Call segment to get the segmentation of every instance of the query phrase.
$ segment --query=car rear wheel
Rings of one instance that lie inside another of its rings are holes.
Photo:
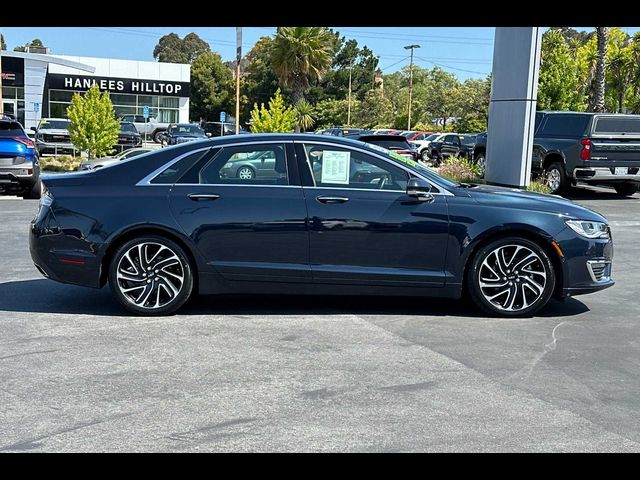
[[[424,162],[428,162],[429,158],[429,154],[428,149],[423,149],[421,153],[421,158]]]
[[[28,191],[22,195],[24,199],[39,199],[41,196],[41,182],[42,181],[38,180],[29,191]]]
[[[247,166],[243,166],[238,169],[237,174],[237,178],[245,180],[255,178],[255,172],[252,168]]]
[[[160,236],[150,235],[130,240],[118,248],[110,262],[109,273],[109,283],[115,297],[124,308],[138,315],[166,315],[174,313],[189,299],[193,288],[193,271],[186,253],[178,244]]]
[[[561,193],[566,190],[568,182],[565,173],[563,164],[559,162],[554,162],[547,168],[546,173],[546,182],[550,189],[552,194],[557,194]]]
[[[486,158],[484,153],[479,153],[476,157],[475,162],[478,166],[480,171],[480,178],[484,178],[486,167]]]
[[[632,183],[624,183],[616,185],[614,187],[617,193],[622,196],[630,196],[637,192],[639,188],[638,184]]]
[[[153,141],[156,143],[161,143],[163,131],[155,131],[153,135]]]
[[[510,237],[494,241],[480,249],[471,261],[467,274],[466,284],[469,294],[478,307],[493,316],[518,317],[531,315],[545,306],[551,297],[555,286],[555,272],[550,259],[543,249],[532,241],[518,237]]]

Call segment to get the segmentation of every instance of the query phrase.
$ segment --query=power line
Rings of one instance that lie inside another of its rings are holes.
[[[416,56],[417,59],[427,62],[439,67],[444,68],[450,69],[457,70],[469,73],[473,73],[483,75],[487,75],[491,72],[482,72],[464,69],[459,68],[437,63],[427,59],[419,57]]]

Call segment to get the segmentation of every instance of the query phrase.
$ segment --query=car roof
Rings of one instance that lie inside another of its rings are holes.
[[[365,138],[373,140],[401,140],[405,141],[407,140],[405,136],[401,135],[382,134],[384,135],[363,135],[358,138],[361,139]]]

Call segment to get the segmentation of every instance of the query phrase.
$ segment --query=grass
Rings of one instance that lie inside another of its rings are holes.
[[[41,157],[39,160],[40,166],[42,171],[57,172],[67,172],[76,171],[82,159],[80,156],[75,157],[68,155],[62,155],[55,157]]]

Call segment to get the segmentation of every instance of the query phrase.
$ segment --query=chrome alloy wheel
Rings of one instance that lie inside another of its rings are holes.
[[[237,177],[241,179],[251,179],[254,177],[254,173],[252,169],[249,167],[242,167],[238,170]]]
[[[141,308],[150,309],[162,308],[172,302],[180,292],[184,284],[185,274],[182,263],[174,251],[168,247],[154,242],[143,242],[129,248],[122,256],[117,266],[117,286],[124,297],[131,303]]]
[[[561,182],[561,173],[557,169],[553,168],[553,169],[549,170],[547,174],[547,185],[551,188],[552,192],[556,192],[560,188]]]
[[[481,292],[485,299],[497,309],[511,312],[523,310],[534,304],[542,297],[547,281],[547,275],[542,259],[533,250],[521,245],[503,245],[493,250],[486,256],[479,269],[479,284]]]

